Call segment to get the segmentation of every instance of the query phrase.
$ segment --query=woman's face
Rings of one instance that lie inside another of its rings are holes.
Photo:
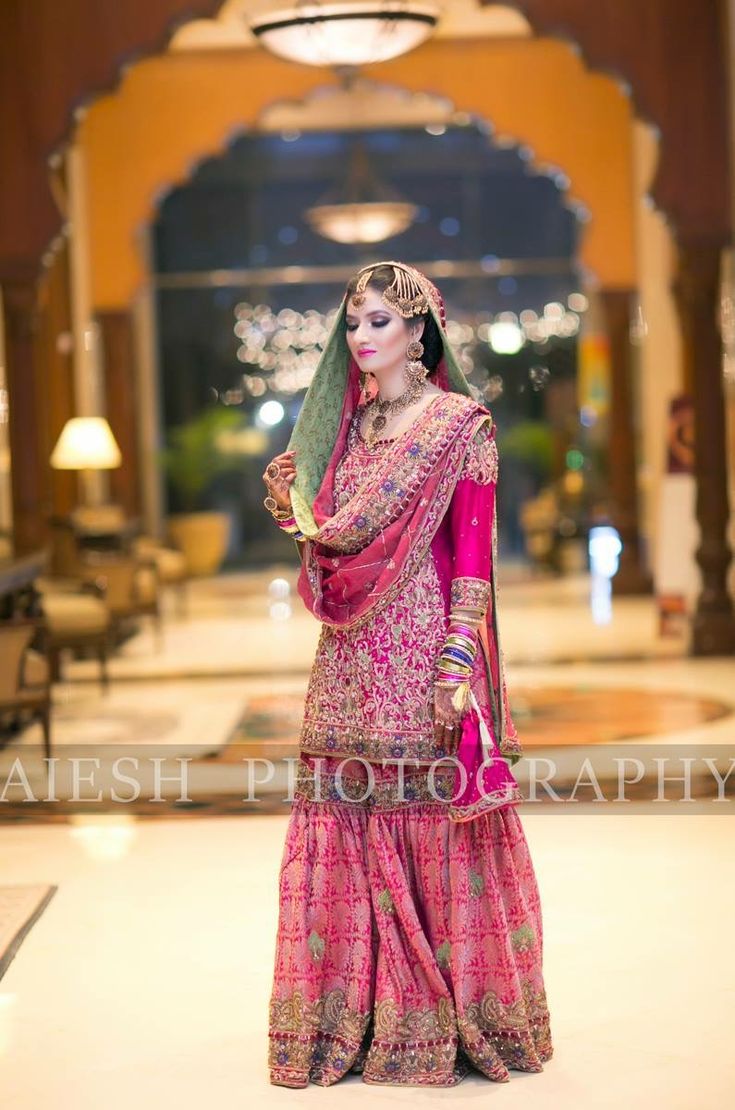
[[[418,338],[423,330],[423,322],[411,325],[399,314],[385,304],[379,292],[369,285],[365,291],[365,298],[360,307],[356,307],[351,299],[347,302],[346,317],[346,334],[348,347],[360,369],[379,378],[404,366],[406,359],[406,348],[411,339]]]

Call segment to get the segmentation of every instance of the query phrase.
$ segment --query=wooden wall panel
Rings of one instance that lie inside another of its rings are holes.
[[[110,483],[111,499],[123,506],[129,516],[139,516],[141,511],[140,478],[138,460],[139,455],[136,431],[136,369],[134,363],[134,347],[131,312],[127,311],[97,312],[104,355],[106,408],[107,418],[122,455],[122,466],[110,471]]]
[[[98,0],[4,0],[0,5],[0,268],[0,281],[27,278],[29,266],[35,273],[46,248],[60,228],[60,217],[49,190],[47,157],[69,138],[74,112],[98,92],[116,87],[121,66],[139,57],[162,50],[178,24],[192,18],[214,15],[222,0],[127,0],[117,3],[102,3]]]
[[[723,0],[585,0],[510,0],[510,5],[524,13],[538,34],[560,35],[579,44],[588,65],[596,71],[615,74],[629,83],[638,116],[657,125],[662,134],[661,155],[651,192],[658,206],[666,213],[679,238],[723,245],[731,236],[726,10]]]

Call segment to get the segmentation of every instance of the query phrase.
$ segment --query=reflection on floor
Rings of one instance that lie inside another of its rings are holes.
[[[150,627],[143,626],[112,662],[112,689],[106,697],[99,693],[96,661],[66,661],[65,681],[54,689],[53,753],[61,760],[55,795],[49,794],[38,725],[28,729],[0,752],[0,774],[6,778],[20,754],[28,784],[14,780],[4,793],[0,821],[60,820],[72,812],[119,811],[107,765],[117,756],[189,761],[188,795],[175,778],[162,784],[160,801],[149,802],[151,791],[124,800],[125,812],[163,817],[181,813],[231,814],[251,811],[243,763],[267,758],[277,764],[271,777],[258,791],[256,811],[288,812],[286,761],[295,758],[303,701],[319,626],[305,611],[297,596],[274,610],[269,585],[278,577],[294,590],[293,568],[276,567],[267,574],[229,575],[192,584],[188,621],[169,613],[163,652],[156,651]],[[687,658],[681,641],[657,638],[654,606],[650,597],[616,600],[610,626],[594,625],[588,604],[589,582],[579,579],[517,582],[502,586],[503,635],[513,715],[525,752],[557,757],[564,752],[604,744],[708,741],[727,744],[732,730],[733,694],[728,662]],[[91,759],[105,754],[94,786],[77,788],[63,768],[70,759]],[[91,802],[101,784],[101,804]]]
[[[157,653],[151,626],[143,628],[111,662],[111,674],[120,681],[160,677],[224,676],[306,674],[313,658],[320,626],[306,611],[295,589],[294,567],[278,565],[266,573],[228,575],[192,583],[188,620],[179,620],[172,614],[166,625],[164,651]],[[589,606],[590,588],[588,576],[504,583],[501,569],[500,628],[504,654],[511,665],[569,661],[670,659],[685,657],[686,647],[680,640],[659,638],[654,604],[650,598],[627,597],[615,600],[610,624],[595,624]],[[276,579],[284,580],[291,592],[286,607],[287,619],[276,619],[270,614],[274,603],[268,587]],[[78,661],[68,668],[69,677],[97,682],[98,668],[94,661]]]

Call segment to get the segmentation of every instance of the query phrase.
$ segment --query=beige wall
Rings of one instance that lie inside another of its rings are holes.
[[[638,349],[636,389],[639,459],[639,484],[641,531],[647,542],[649,566],[655,566],[657,538],[657,517],[661,479],[665,462],[666,427],[669,401],[682,387],[682,362],[681,339],[674,300],[670,289],[675,263],[675,247],[672,235],[663,215],[647,198],[647,192],[653,180],[659,153],[658,140],[650,127],[636,120],[633,125],[634,139],[634,192],[636,245],[640,305],[646,333]]]

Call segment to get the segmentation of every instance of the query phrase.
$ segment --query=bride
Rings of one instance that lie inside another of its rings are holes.
[[[510,1070],[540,1071],[553,1052],[542,970],[542,916],[537,882],[517,807],[522,798],[510,768],[522,753],[510,713],[498,627],[496,492],[499,463],[492,414],[473,399],[446,337],[443,299],[425,275],[400,262],[384,262],[361,269],[349,283],[289,444],[265,469],[266,505],[280,527],[294,536],[302,558],[298,593],[322,627],[306,696],[296,788],[279,875],[279,916],[269,1020],[269,1080],[281,1086],[332,1085],[352,1070],[368,1083],[452,1087],[473,1069],[496,1081],[508,1081]]]

